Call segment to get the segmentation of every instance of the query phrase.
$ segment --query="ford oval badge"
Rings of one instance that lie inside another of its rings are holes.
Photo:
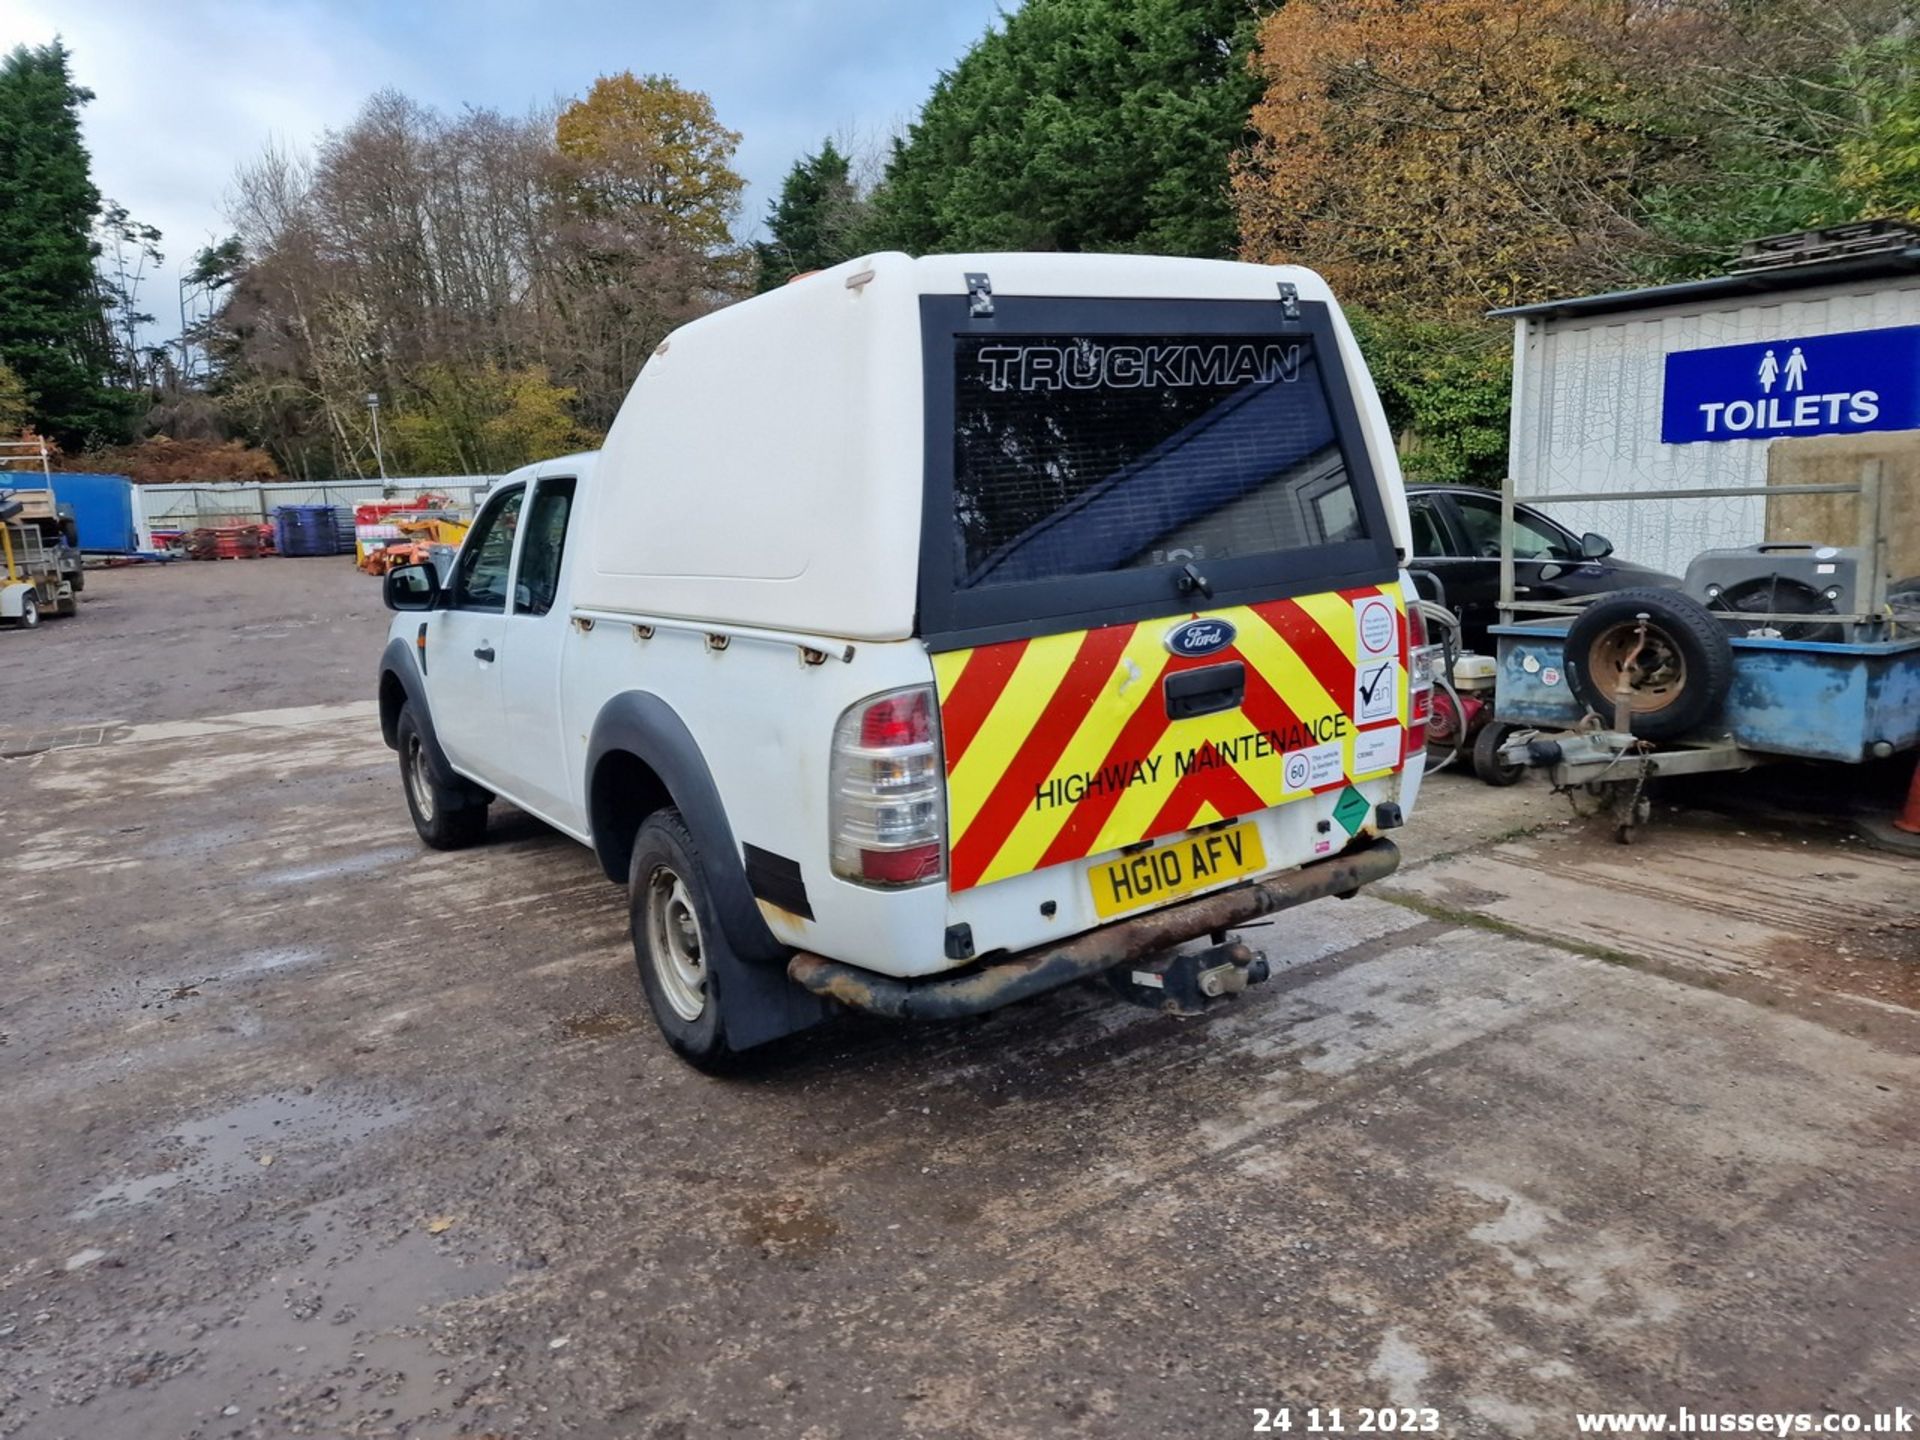
[[[1237,634],[1236,627],[1228,621],[1218,618],[1197,618],[1182,623],[1169,630],[1164,638],[1165,648],[1175,657],[1190,658],[1207,656],[1229,648],[1235,641]]]

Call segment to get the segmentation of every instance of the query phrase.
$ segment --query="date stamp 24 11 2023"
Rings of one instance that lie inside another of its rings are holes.
[[[1320,1407],[1280,1406],[1254,1408],[1252,1429],[1257,1434],[1286,1434],[1297,1430],[1304,1434],[1353,1434],[1357,1435],[1430,1434],[1440,1430],[1440,1417],[1435,1409],[1397,1406]]]

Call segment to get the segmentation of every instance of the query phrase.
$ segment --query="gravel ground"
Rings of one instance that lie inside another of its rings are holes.
[[[1920,870],[1821,830],[1675,813],[1631,852],[1589,835],[1532,784],[1498,792],[1449,776],[1431,782],[1408,834],[1410,865],[1375,895],[1311,906],[1246,936],[1272,958],[1277,978],[1203,1021],[1173,1021],[1080,987],[969,1024],[911,1029],[848,1022],[795,1043],[749,1079],[715,1082],[674,1062],[652,1033],[623,932],[624,905],[581,848],[510,812],[478,850],[436,855],[417,846],[368,699],[383,623],[375,583],[332,561],[230,562],[95,574],[81,616],[0,640],[10,677],[35,676],[31,701],[11,682],[0,777],[9,987],[0,995],[0,1083],[9,1123],[0,1183],[0,1436],[165,1440],[178,1436],[1234,1436],[1254,1433],[1257,1407],[1338,1407],[1431,1406],[1443,1436],[1570,1436],[1578,1409],[1869,1411],[1914,1404],[1919,1361]]]

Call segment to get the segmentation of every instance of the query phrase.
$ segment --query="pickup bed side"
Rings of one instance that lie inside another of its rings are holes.
[[[587,808],[595,853],[608,877],[624,887],[635,833],[645,816],[664,804],[677,807],[697,842],[728,944],[710,951],[716,987],[727,996],[728,1041],[740,1050],[809,1028],[837,1013],[839,1006],[792,983],[784,969],[793,951],[773,937],[757,907],[747,882],[742,856],[703,755],[680,717],[658,695],[630,690],[613,697],[600,709],[586,750]],[[427,683],[407,642],[395,638],[383,653],[379,692],[381,732],[389,747],[396,746],[399,711],[410,703],[437,778],[450,785],[464,779],[451,765],[435,734]]]

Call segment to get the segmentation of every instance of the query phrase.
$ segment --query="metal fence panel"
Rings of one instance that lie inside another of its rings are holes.
[[[140,485],[132,487],[140,513],[143,545],[151,546],[151,531],[270,521],[275,508],[285,505],[321,505],[350,507],[390,499],[407,499],[422,493],[446,494],[458,505],[470,508],[497,477],[405,477],[389,479],[324,482],[234,482]]]

